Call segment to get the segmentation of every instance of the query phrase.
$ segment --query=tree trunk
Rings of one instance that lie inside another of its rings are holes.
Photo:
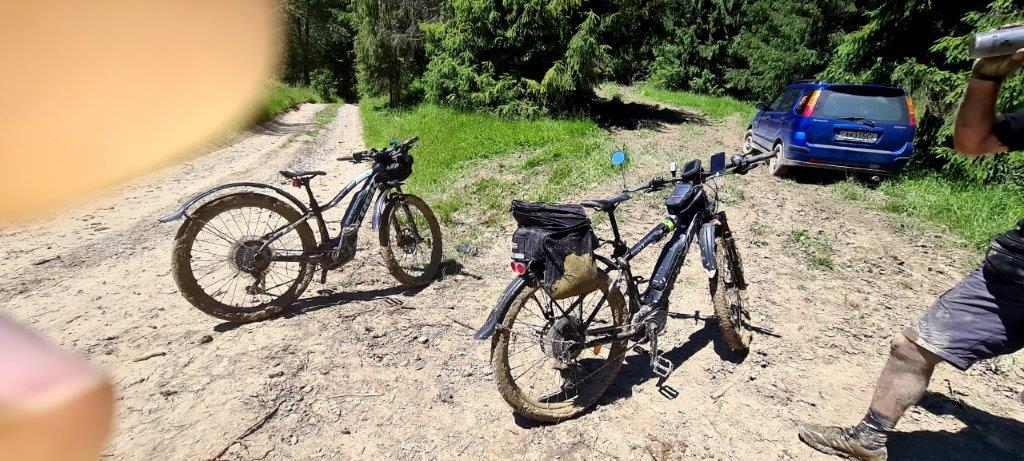
[[[303,85],[308,87],[310,84],[310,71],[309,32],[309,20],[310,14],[308,0],[305,4],[305,14],[302,20],[302,39],[303,61]]]

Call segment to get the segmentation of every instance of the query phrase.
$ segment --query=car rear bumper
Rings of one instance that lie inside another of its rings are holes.
[[[819,145],[797,146],[790,146],[782,160],[782,164],[786,165],[885,175],[893,175],[902,170],[912,157],[913,143],[906,143],[902,149],[892,152],[869,149],[861,149]]]
[[[874,175],[891,176],[900,170],[887,170],[864,167],[841,165],[822,163],[816,163],[785,159],[781,163],[787,166],[793,166],[831,170],[857,173],[876,174]]]

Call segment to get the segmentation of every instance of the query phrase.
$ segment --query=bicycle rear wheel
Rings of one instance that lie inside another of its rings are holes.
[[[598,401],[616,377],[627,351],[625,340],[583,350],[578,347],[589,338],[587,332],[600,327],[624,327],[626,322],[624,303],[621,293],[613,290],[589,326],[586,321],[596,304],[609,289],[606,282],[603,289],[585,295],[558,301],[550,299],[544,291],[535,286],[524,285],[519,294],[512,298],[506,316],[492,340],[492,367],[499,392],[509,405],[519,414],[533,420],[548,422],[556,422],[577,416]]]
[[[273,261],[274,255],[313,255],[316,249],[316,241],[311,229],[305,221],[269,245],[264,245],[266,235],[300,219],[299,212],[279,199],[258,193],[244,192],[220,197],[198,208],[179,229],[173,248],[172,273],[183,297],[204,313],[221,319],[238,322],[249,322],[263,320],[279,313],[298,298],[311,281],[316,264],[308,261]]]

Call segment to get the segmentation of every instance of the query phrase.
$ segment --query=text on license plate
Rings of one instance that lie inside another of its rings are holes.
[[[838,141],[846,141],[868,143],[875,143],[879,137],[877,133],[854,131],[848,131],[842,130],[837,132],[835,139]]]

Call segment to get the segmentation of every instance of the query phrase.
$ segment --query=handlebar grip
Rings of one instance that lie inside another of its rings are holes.
[[[403,145],[408,146],[410,146],[415,143],[419,140],[419,136],[413,136],[406,140],[403,144]]]

